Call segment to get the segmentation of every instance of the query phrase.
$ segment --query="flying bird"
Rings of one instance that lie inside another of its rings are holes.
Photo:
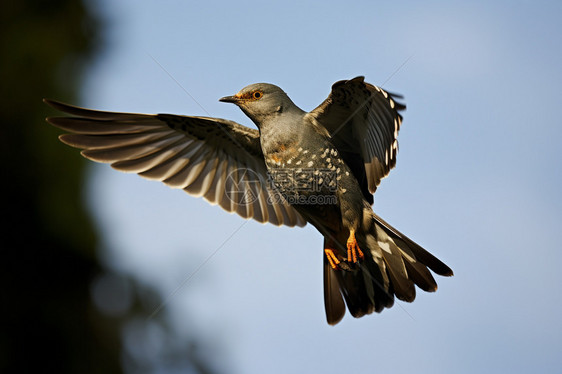
[[[179,188],[248,219],[276,225],[303,226],[309,222],[323,235],[324,295],[327,322],[333,326],[342,319],[347,308],[355,318],[391,307],[395,297],[410,303],[416,296],[415,285],[430,293],[438,287],[429,269],[442,276],[452,276],[453,272],[447,265],[386,222],[372,210],[373,196],[380,182],[395,165],[398,149],[397,138],[405,106],[398,101],[402,97],[365,82],[363,76],[334,83],[328,98],[312,111],[306,112],[297,107],[284,91],[275,85],[264,83],[251,84],[232,96],[223,97],[219,101],[236,104],[257,126],[256,130],[225,119],[167,114],[137,114],[90,110],[46,99],[45,103],[72,116],[46,118],[49,123],[69,133],[58,136],[63,143],[80,149],[83,156],[94,161],[111,164],[113,168],[163,182],[173,188]]]

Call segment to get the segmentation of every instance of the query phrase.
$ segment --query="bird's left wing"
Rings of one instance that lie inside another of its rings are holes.
[[[307,223],[295,209],[288,204],[269,182],[257,131],[228,120],[204,117],[195,117],[164,114],[155,115],[98,111],[78,107],[50,100],[43,100],[52,107],[67,113],[73,117],[47,117],[49,123],[71,133],[61,135],[59,139],[70,146],[82,149],[83,156],[94,161],[108,163],[119,171],[137,173],[146,178],[161,181],[173,188],[180,188],[192,195],[203,197],[212,204],[217,204],[229,212],[235,212],[244,218],[252,218],[260,222],[269,222],[276,225],[303,226]]]
[[[398,148],[397,136],[403,118],[398,111],[405,110],[406,106],[394,100],[400,96],[388,93],[383,89],[365,82],[363,77],[357,77],[350,80],[336,82],[332,87],[332,91],[325,101],[308,114],[328,130],[334,143],[348,164],[354,172],[360,183],[364,183],[360,177],[366,174],[366,187],[371,194],[374,193],[382,178],[386,176],[395,165]],[[364,171],[354,166],[358,159],[363,161]]]

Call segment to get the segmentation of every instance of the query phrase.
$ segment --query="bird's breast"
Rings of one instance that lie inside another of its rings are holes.
[[[303,143],[282,146],[266,155],[266,162],[270,178],[278,190],[286,196],[321,196],[328,197],[334,195],[342,178],[350,175],[348,168],[344,163],[334,146],[322,144],[321,146]]]
[[[296,157],[298,152],[297,142],[279,142],[274,144],[267,148],[265,155],[266,164],[270,167],[274,168],[279,167],[285,167],[287,163]]]

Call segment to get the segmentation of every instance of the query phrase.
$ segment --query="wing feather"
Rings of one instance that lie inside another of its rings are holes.
[[[146,178],[161,181],[173,188],[180,188],[192,195],[202,196],[212,204],[216,204],[230,212],[235,212],[245,218],[252,218],[260,222],[269,222],[276,225],[303,226],[307,223],[295,209],[282,199],[272,199],[276,192],[268,182],[267,173],[259,141],[259,132],[228,120],[205,117],[195,117],[164,114],[155,115],[98,111],[78,107],[50,100],[43,100],[52,107],[72,116],[47,118],[49,123],[68,132],[59,137],[62,142],[81,150],[83,156],[97,162],[108,163],[117,170],[138,174]],[[233,196],[244,196],[246,200],[236,200]]]
[[[402,118],[399,112],[407,108],[395,100],[402,96],[389,93],[381,88],[365,82],[363,77],[357,77],[350,80],[336,82],[332,87],[332,91],[326,100],[319,106],[309,113],[313,118],[328,130],[334,143],[342,155],[347,155],[345,160],[348,165],[353,164],[351,158],[359,157],[363,160],[367,177],[365,182],[369,192],[374,193],[382,178],[386,177],[396,163],[397,143],[397,138]],[[372,198],[365,197],[372,202]]]

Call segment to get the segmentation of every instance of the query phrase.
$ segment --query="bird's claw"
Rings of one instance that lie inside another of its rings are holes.
[[[345,259],[339,260],[334,249],[327,248],[325,249],[324,249],[327,259],[332,269],[337,270],[351,271],[353,269],[352,268]]]
[[[330,265],[333,269],[338,269],[338,266],[341,262],[337,257],[333,249],[325,248],[324,251]]]
[[[333,249],[329,248],[324,249],[327,259],[331,267],[335,270],[352,270],[352,265],[357,263],[365,257],[359,246],[356,240],[353,229],[352,231],[351,229],[349,237],[347,241],[347,259],[344,257],[340,260],[337,255],[337,251]]]
[[[363,253],[359,247],[354,234],[354,230],[350,230],[350,234],[348,239],[347,242],[347,261],[351,263],[356,263],[360,260],[364,258],[364,254]]]

